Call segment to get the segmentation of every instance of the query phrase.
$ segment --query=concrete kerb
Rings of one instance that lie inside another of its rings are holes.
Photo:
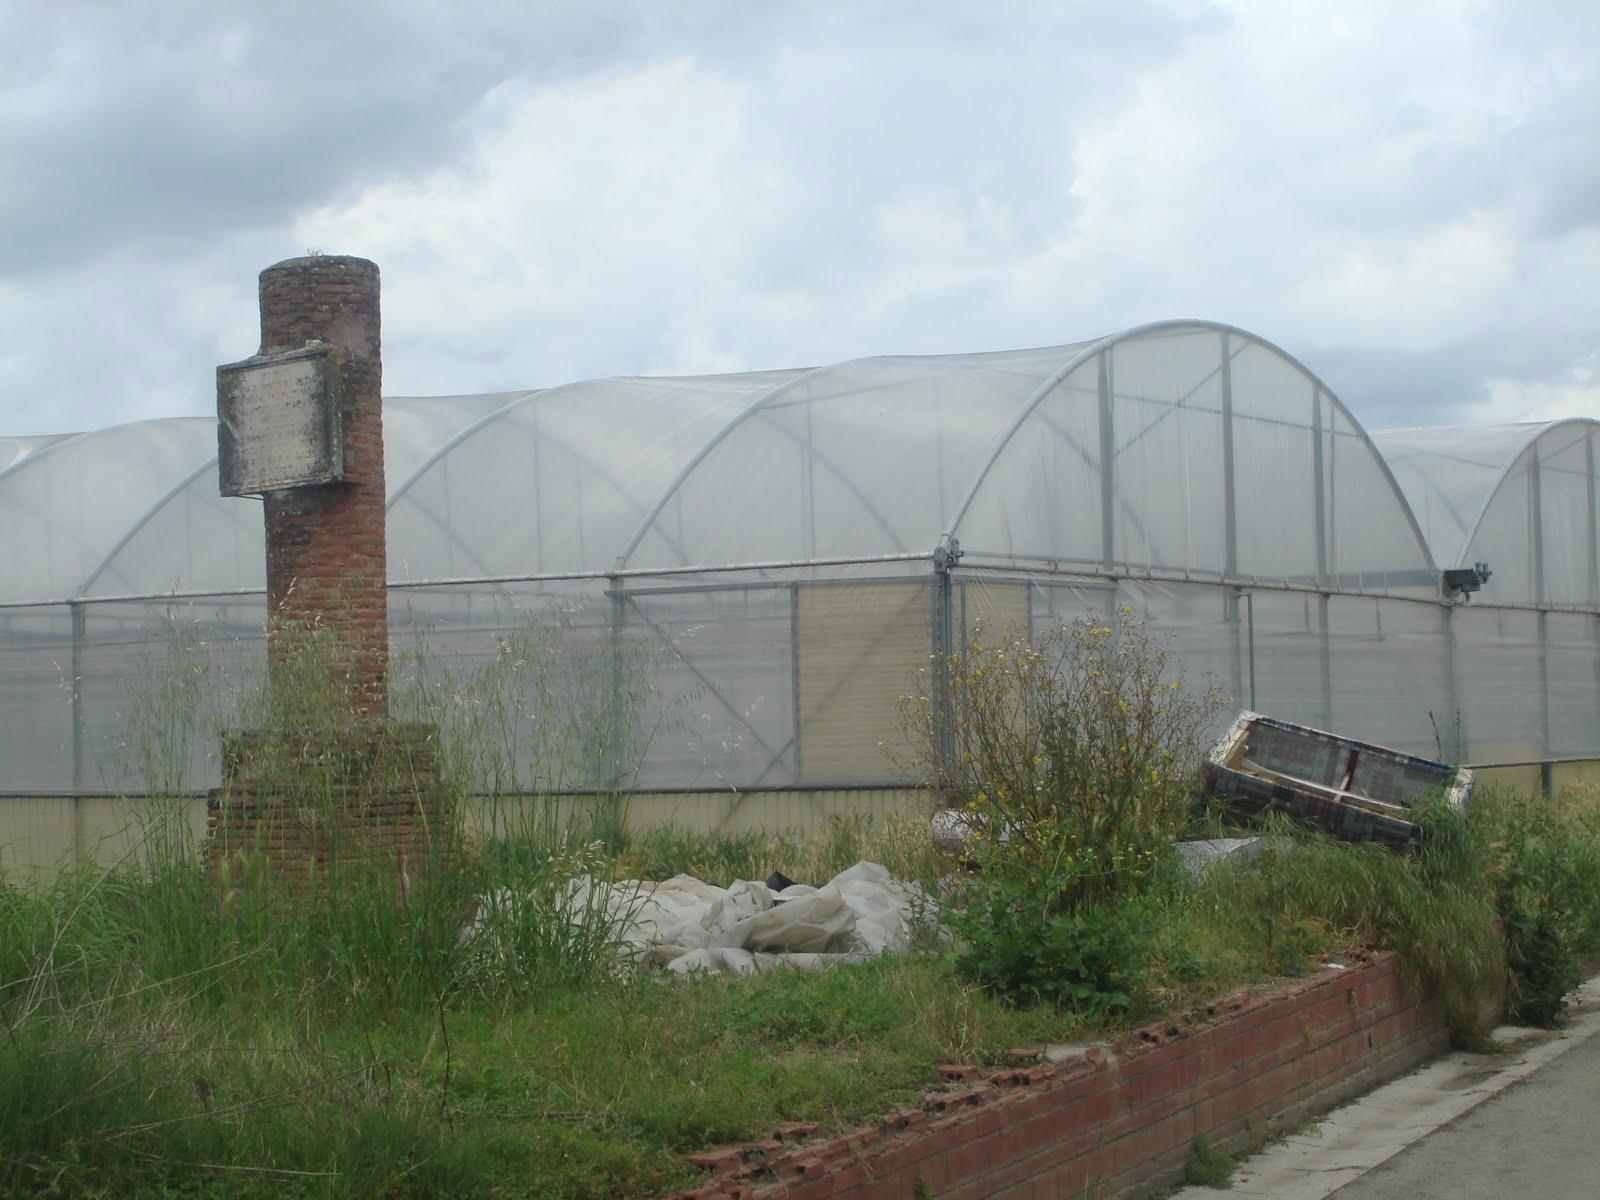
[[[1176,1192],[1172,1200],[1222,1200],[1226,1197],[1257,1196],[1281,1200],[1321,1200],[1416,1142],[1456,1120],[1600,1032],[1600,974],[1580,987],[1568,1026],[1552,1031],[1502,1026],[1493,1034],[1503,1050],[1489,1053],[1452,1052],[1327,1114],[1311,1128],[1292,1134],[1241,1163],[1229,1190],[1189,1186]]]

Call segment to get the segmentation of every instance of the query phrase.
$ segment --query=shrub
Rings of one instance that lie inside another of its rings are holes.
[[[1501,976],[1505,965],[1493,927],[1494,911],[1486,885],[1482,842],[1461,812],[1438,802],[1422,806],[1416,814],[1425,834],[1417,852],[1401,855],[1373,843],[1349,844],[1307,831],[1281,816],[1264,822],[1264,847],[1252,860],[1220,863],[1208,872],[1202,888],[1217,901],[1217,920],[1235,927],[1234,939],[1262,946],[1266,968],[1286,974],[1302,971],[1308,956],[1343,944],[1396,950],[1409,969],[1438,986],[1456,1037],[1469,1042],[1477,1038],[1477,1006]]]
[[[1185,1166],[1185,1181],[1188,1185],[1222,1189],[1231,1186],[1234,1166],[1230,1156],[1210,1145],[1205,1136],[1199,1136],[1192,1142]]]
[[[1156,918],[1151,905],[1141,897],[1126,897],[1054,912],[1035,903],[1036,886],[1016,875],[999,875],[974,887],[966,905],[953,916],[962,940],[956,966],[968,978],[1024,1007],[1043,1002],[1080,1013],[1093,1024],[1148,1007],[1150,992],[1148,973]]]
[[[982,632],[938,666],[942,686],[909,701],[909,712],[925,773],[946,797],[971,814],[979,853],[999,866],[1026,868],[1033,877],[1048,867],[1050,882],[1066,889],[1048,902],[1053,911],[1138,890],[1158,872],[1188,810],[1204,731],[1223,703],[1216,689],[1188,690],[1170,646],[1129,609],[1122,609],[1115,626],[1087,617],[1047,633],[1034,645],[1021,630],[1009,629],[993,644],[983,640]]]
[[[1567,1011],[1569,994],[1581,981],[1589,961],[1600,952],[1600,795],[1592,790],[1572,789],[1550,798],[1485,790],[1473,798],[1473,822],[1485,843],[1494,903],[1504,925],[1508,973],[1507,1016],[1513,1022],[1550,1027]]]
[[[1169,647],[1130,609],[1123,609],[1115,625],[1082,618],[1031,643],[1019,630],[1009,630],[991,644],[980,634],[934,669],[939,685],[908,701],[907,712],[927,776],[970,817],[970,854],[980,868],[947,918],[965,946],[960,961],[968,976],[1021,1003],[1048,1001],[1102,1015],[1141,1007],[1154,918],[1143,898],[1173,869],[1171,844],[1188,812],[1203,730],[1222,702],[1214,690],[1187,691]]]

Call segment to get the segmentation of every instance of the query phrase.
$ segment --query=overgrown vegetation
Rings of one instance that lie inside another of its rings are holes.
[[[563,618],[531,624],[469,670],[422,663],[394,699],[399,715],[440,724],[463,832],[440,869],[414,870],[398,889],[392,865],[354,863],[308,894],[253,876],[219,889],[176,802],[152,804],[138,848],[107,869],[78,863],[48,881],[0,880],[0,1194],[52,1196],[653,1196],[695,1181],[682,1153],[766,1133],[785,1120],[845,1126],[911,1100],[945,1062],[1004,1062],[1007,1048],[1104,1036],[1266,976],[1297,974],[1355,947],[1389,946],[1443,985],[1464,1030],[1477,995],[1502,969],[1490,918],[1506,921],[1514,1016],[1554,1021],[1585,960],[1600,950],[1600,805],[1592,793],[1557,802],[1482,793],[1469,815],[1429,809],[1424,850],[1412,856],[1330,842],[1279,824],[1254,859],[1225,861],[1192,880],[1170,849],[1186,822],[1199,727],[1215,700],[1184,689],[1159,640],[1125,615],[1029,647],[1005,637],[951,662],[939,701],[964,724],[958,760],[933,756],[945,794],[963,801],[972,823],[971,870],[931,853],[926,814],[836,820],[815,837],[639,829],[624,797],[647,708],[644,664],[578,650]],[[663,878],[682,871],[723,883],[773,872],[817,883],[865,857],[939,895],[952,939],[844,971],[666,982],[618,957],[611,919],[573,899],[572,877]],[[314,656],[301,665],[295,692],[227,716],[268,733],[261,743],[313,809],[340,800],[336,760],[304,756],[308,729],[340,734],[338,699]],[[216,734],[193,718],[212,681],[189,647],[151,677],[139,753],[154,793],[174,795],[189,754]],[[936,747],[932,688],[913,714]],[[488,936],[461,938],[474,913]]]
[[[1472,822],[1485,847],[1486,872],[1504,929],[1508,970],[1507,1017],[1514,1022],[1547,1027],[1556,1024],[1567,1009],[1571,993],[1600,956],[1600,790],[1572,789],[1550,799],[1514,793],[1492,793],[1477,797]]]
[[[1294,973],[1309,959],[1352,942],[1396,949],[1415,974],[1439,986],[1458,1038],[1476,1042],[1480,1001],[1507,978],[1510,1018],[1540,1025],[1558,1020],[1586,962],[1600,952],[1600,808],[1591,794],[1553,802],[1483,790],[1467,814],[1438,801],[1415,806],[1423,847],[1410,856],[1317,838],[1283,821],[1268,824],[1264,846],[1247,861],[1214,866],[1198,888],[1182,876],[1172,846],[1182,831],[1220,833],[1216,818],[1190,814],[1201,732],[1219,708],[1215,689],[1190,690],[1165,644],[1129,609],[1110,621],[1087,617],[1035,641],[1012,629],[990,642],[980,637],[927,674],[928,687],[906,703],[926,779],[965,815],[975,876],[963,880],[947,921],[961,938],[957,966],[965,976],[1017,1004],[1054,1004],[1096,1021],[1147,1012],[1164,999],[1240,968]]]
[[[1210,1144],[1204,1136],[1199,1136],[1192,1141],[1185,1165],[1185,1181],[1188,1185],[1220,1189],[1231,1187],[1234,1168],[1234,1163],[1228,1155]]]
[[[1221,705],[1215,692],[1189,692],[1166,648],[1130,610],[1114,624],[1085,617],[1034,642],[1014,628],[990,644],[980,636],[946,659],[936,684],[909,704],[926,776],[966,816],[970,858],[979,868],[949,910],[949,922],[961,941],[960,967],[969,977],[1019,1004],[1053,1003],[1098,1017],[1147,1007],[1155,933],[1163,924],[1161,882],[1173,872],[1173,841],[1187,818],[1202,730]]]

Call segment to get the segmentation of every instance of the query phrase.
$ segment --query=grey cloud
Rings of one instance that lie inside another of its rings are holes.
[[[1507,379],[1529,383],[1552,382],[1593,359],[1596,342],[1579,330],[1512,331],[1509,327],[1500,337],[1485,336],[1424,350],[1338,347],[1310,348],[1303,357],[1369,429],[1492,422],[1506,417],[1488,412],[1491,379]]]
[[[1464,411],[1488,398],[1482,360],[1463,345],[1425,351],[1388,348],[1313,348],[1302,357],[1348,406],[1368,430],[1462,423]]]
[[[1234,320],[1277,340],[1323,374],[1369,426],[1472,420],[1492,378],[1550,380],[1594,355],[1599,316],[1585,272],[1562,257],[1593,252],[1599,151],[1590,134],[1600,77],[1583,54],[1594,42],[1559,4],[1519,22],[1527,6],[1395,11],[1372,24],[1394,38],[1344,39],[1338,64],[1316,56],[1322,14],[1166,4],[774,3],[476,3],[345,1],[337,4],[0,5],[0,432],[46,431],[209,410],[211,366],[253,349],[253,283],[260,266],[309,247],[374,255],[386,271],[386,373],[393,388],[413,392],[529,387],[596,375],[805,365],[872,353],[949,351],[1059,342],[1175,314]],[[1491,258],[1505,240],[1505,297],[1450,286],[1401,271],[1405,297],[1358,297],[1341,269],[1354,260],[1374,279],[1455,222],[1471,226]],[[1425,60],[1434,24],[1465,58]]]
[[[595,62],[621,40],[607,11],[559,6],[519,17],[523,6],[475,6],[468,21],[459,7],[435,3],[363,3],[324,4],[8,5],[0,12],[0,141],[0,273],[44,272],[146,239],[182,245],[232,230],[270,226],[394,173],[416,171],[450,155],[468,140],[462,122],[488,90],[516,71],[573,71]]]

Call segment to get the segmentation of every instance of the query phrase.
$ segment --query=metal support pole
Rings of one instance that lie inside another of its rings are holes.
[[[1109,573],[1115,561],[1114,529],[1115,481],[1115,436],[1111,348],[1108,347],[1099,357],[1098,385],[1100,445],[1099,456],[1101,522],[1102,530],[1102,565]]]
[[[958,543],[952,538],[935,551],[932,596],[932,631],[935,734],[940,754],[944,757],[947,777],[951,774],[949,768],[957,751],[955,719],[951,703],[948,659],[954,650],[952,567],[959,561],[961,553]]]
[[[1548,757],[1553,753],[1549,685],[1549,657],[1548,614],[1545,607],[1549,600],[1545,572],[1542,508],[1542,465],[1535,445],[1530,466],[1530,502],[1533,537],[1534,599],[1539,609],[1537,619],[1540,733],[1543,756]]]
[[[1258,711],[1257,706],[1255,651],[1253,608],[1253,592],[1243,592],[1246,612],[1249,708],[1253,711]]]
[[[84,790],[85,758],[85,730],[83,692],[83,669],[82,658],[86,636],[86,613],[83,604],[69,601],[71,641],[70,654],[71,743],[72,749],[72,780],[74,793],[82,794]]]
[[[1587,593],[1590,610],[1600,609],[1600,529],[1597,525],[1597,505],[1595,471],[1595,435],[1592,430],[1585,438],[1586,488],[1587,508],[1586,539]]]
[[[1230,343],[1228,334],[1224,332],[1221,336],[1221,439],[1222,444],[1225,533],[1225,555],[1224,574],[1226,579],[1233,580],[1238,573],[1234,433]]]
[[[1238,574],[1233,413],[1230,334],[1224,332],[1219,335],[1221,404],[1220,423],[1225,544],[1223,577],[1225,582],[1232,582]],[[1224,592],[1224,617],[1231,633],[1231,661],[1235,697],[1244,689],[1239,667],[1240,638],[1239,627],[1239,601],[1242,591],[1229,590]],[[1253,635],[1252,631],[1249,703],[1253,709],[1255,702],[1253,675]]]
[[[803,781],[805,741],[803,734],[803,698],[801,694],[800,634],[800,595],[798,583],[790,583],[789,587],[790,601],[789,621],[792,719],[794,733],[793,742],[795,749],[793,778],[796,783]]]
[[[83,690],[84,671],[83,659],[86,637],[86,611],[83,604],[69,600],[71,641],[69,662],[70,668],[71,740],[74,828],[74,858],[82,858],[85,849],[83,825],[82,798],[86,790],[86,729]]]
[[[1591,429],[1586,437],[1585,448],[1587,511],[1587,592],[1590,611],[1600,610],[1600,528],[1597,524],[1597,514],[1600,510],[1597,505],[1596,480],[1595,431]],[[1590,621],[1591,655],[1595,662],[1597,688],[1600,688],[1600,656],[1594,643],[1600,638],[1600,622]],[[1600,703],[1595,702],[1600,695],[1598,691],[1592,693],[1587,709],[1596,720],[1600,720]],[[1591,725],[1590,744],[1600,744],[1595,727]]]
[[[1462,762],[1467,759],[1469,741],[1467,719],[1462,700],[1465,690],[1461,681],[1455,626],[1455,605],[1444,609],[1444,628],[1449,710],[1447,714],[1451,744],[1444,745],[1444,730],[1440,733],[1441,749],[1448,761]]]
[[[1321,681],[1321,694],[1324,724],[1329,730],[1335,727],[1333,705],[1334,689],[1332,676],[1333,660],[1331,649],[1331,629],[1330,596],[1325,593],[1318,597],[1319,642]]]
[[[1236,703],[1245,690],[1245,681],[1240,661],[1242,654],[1240,623],[1240,601],[1242,593],[1239,589],[1225,587],[1221,589],[1222,613],[1229,652],[1228,657],[1229,682],[1231,689],[1230,700]]]
[[[608,727],[604,732],[604,753],[609,761],[608,779],[612,788],[620,787],[623,781],[624,742],[625,734],[622,720],[624,679],[623,674],[622,651],[626,598],[621,579],[611,575],[608,579],[607,593],[611,601],[609,629],[610,683],[610,701],[606,722]]]
[[[1328,570],[1325,472],[1322,421],[1322,392],[1313,384],[1312,395],[1312,450],[1316,560],[1318,583],[1325,586],[1327,582]]]

